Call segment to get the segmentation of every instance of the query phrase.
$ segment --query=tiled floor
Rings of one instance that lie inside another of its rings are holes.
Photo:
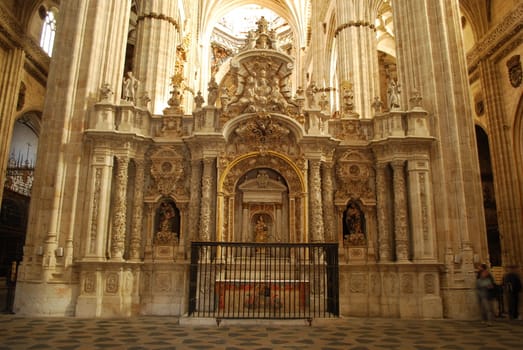
[[[280,323],[248,322],[232,324],[225,322],[219,328],[215,325],[180,325],[178,318],[162,317],[143,317],[127,319],[29,318],[25,318],[14,315],[0,315],[0,349],[203,349],[236,349],[240,350],[253,349],[350,349],[357,350],[372,349],[472,349],[476,350],[523,349],[523,321],[495,321],[492,326],[485,325],[478,321],[460,321],[440,320],[434,321],[349,318],[319,321],[314,321],[311,327],[295,321],[289,324]]]

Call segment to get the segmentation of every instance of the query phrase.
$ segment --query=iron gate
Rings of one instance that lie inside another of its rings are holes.
[[[189,316],[218,318],[307,319],[339,316],[339,296],[338,243],[311,243],[305,244],[261,243],[209,242],[192,242],[191,253],[189,303]]]

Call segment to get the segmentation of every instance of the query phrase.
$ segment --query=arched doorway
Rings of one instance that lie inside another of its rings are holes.
[[[306,205],[303,175],[293,162],[282,154],[272,151],[262,153],[258,152],[252,152],[242,156],[231,162],[221,175],[218,188],[219,197],[218,206],[218,233],[217,238],[222,241],[239,242],[254,242],[261,239],[266,242],[281,242],[288,243],[307,242]],[[263,235],[256,234],[264,231]]]
[[[22,261],[23,247],[25,241],[34,170],[36,160],[38,143],[38,136],[40,132],[40,115],[36,112],[27,112],[17,119],[13,127],[13,133],[9,153],[9,160],[6,172],[6,180],[4,184],[2,200],[0,211],[0,310],[11,311],[14,298],[14,291],[18,264]]]
[[[260,243],[273,242],[289,242],[288,210],[289,210],[289,195],[288,187],[285,180],[280,173],[272,169],[267,168],[251,169],[241,177],[236,187],[235,201],[236,205],[235,210],[235,215],[236,219],[234,240],[241,242],[256,242]]]

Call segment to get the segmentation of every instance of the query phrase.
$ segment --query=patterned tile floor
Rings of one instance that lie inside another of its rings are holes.
[[[19,317],[15,315],[0,315],[0,349],[198,349],[226,349],[231,350],[262,349],[350,349],[354,350],[377,349],[423,350],[434,349],[472,349],[476,350],[523,349],[523,321],[496,321],[490,327],[478,321],[463,321],[435,320],[431,321],[347,318],[332,320],[313,321],[312,327],[294,322],[290,323],[238,322],[234,324],[225,322],[219,328],[215,325],[180,325],[178,318],[162,317],[143,317],[128,319],[31,318]]]

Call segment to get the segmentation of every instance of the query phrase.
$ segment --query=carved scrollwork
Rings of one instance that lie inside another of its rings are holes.
[[[348,151],[339,158],[336,167],[336,175],[338,182],[338,188],[335,194],[336,201],[345,202],[352,198],[353,199],[361,199],[367,201],[375,201],[375,173],[369,156],[363,154],[355,151]]]
[[[169,147],[159,147],[152,152],[150,157],[151,163],[151,170],[150,168],[151,177],[154,182],[152,189],[155,193],[167,196],[170,195],[175,195],[177,199],[188,198],[188,194],[186,180],[188,173],[188,167],[185,160],[189,157],[186,157],[183,150]]]

